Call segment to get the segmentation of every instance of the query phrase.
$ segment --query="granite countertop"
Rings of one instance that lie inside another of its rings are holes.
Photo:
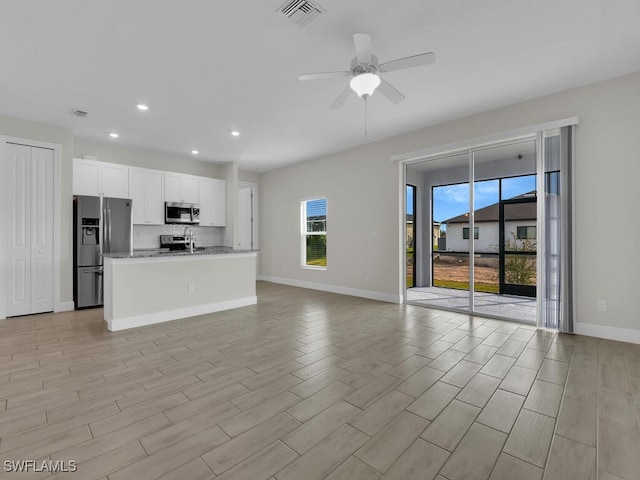
[[[112,253],[104,254],[102,257],[116,259],[161,257],[180,256],[209,255],[243,254],[244,253],[256,253],[261,250],[235,250],[231,247],[217,246],[211,247],[196,247],[192,253],[188,250],[177,250],[171,251],[167,249],[146,249],[134,250],[133,254],[125,253]]]

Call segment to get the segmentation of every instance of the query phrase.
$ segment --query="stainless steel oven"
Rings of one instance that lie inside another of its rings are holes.
[[[199,214],[200,210],[199,205],[193,204],[169,202],[165,202],[165,224],[199,224],[200,222]]]

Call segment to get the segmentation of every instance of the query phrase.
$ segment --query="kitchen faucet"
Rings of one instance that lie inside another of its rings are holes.
[[[186,226],[184,232],[185,240],[189,239],[188,240],[189,244],[189,249],[190,253],[193,253],[193,240],[192,231],[190,227],[188,226]],[[187,232],[189,232],[189,236],[187,238]]]

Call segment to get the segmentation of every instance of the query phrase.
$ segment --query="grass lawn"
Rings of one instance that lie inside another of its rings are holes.
[[[313,258],[308,258],[307,263],[308,266],[327,266],[327,261],[326,256],[324,257]]]
[[[406,287],[409,288],[413,287],[413,265],[414,251],[413,247],[409,247],[406,251]]]
[[[464,290],[469,290],[469,281],[465,282],[449,280],[441,280],[435,279],[433,283],[434,287],[440,287],[457,289]],[[499,284],[474,283],[474,291],[480,292],[491,293],[499,293]]]

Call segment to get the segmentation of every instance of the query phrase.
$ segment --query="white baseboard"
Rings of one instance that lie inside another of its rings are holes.
[[[67,302],[57,302],[54,306],[54,312],[60,312],[71,311],[75,309],[75,305],[73,301],[69,301]]]
[[[116,331],[160,323],[200,315],[257,304],[257,296],[251,296],[232,300],[212,303],[210,304],[198,305],[154,313],[145,314],[109,320],[105,319],[107,323],[107,328],[111,331]]]
[[[594,337],[625,342],[640,344],[640,330],[616,327],[585,323],[577,322],[575,324],[575,333],[577,334]]]
[[[371,291],[319,283],[302,281],[286,278],[262,275],[258,275],[258,280],[298,287],[311,289],[346,295],[359,297],[386,302],[398,304],[402,304],[403,300],[402,295],[394,295]]]

